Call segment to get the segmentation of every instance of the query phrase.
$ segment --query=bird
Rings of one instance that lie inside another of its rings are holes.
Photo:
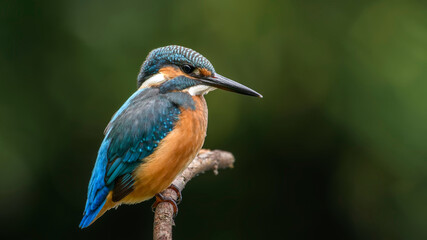
[[[122,204],[136,204],[150,199],[155,196],[158,201],[172,201],[162,197],[159,193],[169,187],[178,190],[170,183],[189,165],[203,145],[206,136],[208,112],[204,95],[216,89],[222,89],[241,94],[263,98],[261,94],[239,83],[218,74],[209,60],[199,53],[189,48],[176,45],[169,45],[152,50],[148,55],[142,65],[137,78],[137,91],[133,93],[112,117],[104,132],[105,136],[99,149],[88,187],[87,199],[84,212],[79,227],[85,229],[110,209],[115,208]]]

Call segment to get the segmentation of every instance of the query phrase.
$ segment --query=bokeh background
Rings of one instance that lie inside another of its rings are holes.
[[[104,128],[114,113],[136,89],[136,78],[139,68],[149,51],[157,47],[172,44],[187,46],[200,52],[212,62],[218,72],[253,88],[265,96],[262,100],[217,90],[207,96],[209,108],[209,128],[205,148],[230,150],[237,159],[234,169],[221,171],[218,177],[207,173],[190,182],[186,189],[174,230],[175,239],[316,239],[427,239],[427,3],[423,1],[301,1],[295,0],[273,1],[256,0],[242,1],[217,0],[197,1],[100,1],[14,1],[2,0],[0,9],[0,226],[2,239],[151,239],[153,215],[150,208],[152,201],[111,211],[86,230],[78,229],[86,197],[87,186]]]

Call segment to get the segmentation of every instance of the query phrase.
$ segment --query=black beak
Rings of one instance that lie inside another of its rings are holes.
[[[258,97],[262,98],[263,96],[255,91],[239,83],[220,75],[216,73],[215,72],[214,76],[208,77],[203,77],[199,80],[208,86],[212,86],[221,89],[241,94],[246,95]]]

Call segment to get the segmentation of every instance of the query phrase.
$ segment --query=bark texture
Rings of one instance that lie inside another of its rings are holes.
[[[231,153],[219,150],[210,150],[202,149],[190,164],[173,182],[173,183],[178,189],[182,191],[191,179],[201,173],[208,171],[213,170],[216,176],[218,173],[218,169],[232,168],[235,160],[233,155]],[[153,238],[155,240],[172,240],[172,226],[174,226],[174,222],[173,218],[174,210],[172,204],[167,202],[159,203],[155,211],[154,221]],[[163,196],[171,198],[176,201],[178,197],[175,191],[171,189],[167,189],[162,192]]]

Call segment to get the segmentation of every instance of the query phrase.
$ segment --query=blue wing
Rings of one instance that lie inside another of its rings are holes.
[[[173,128],[176,121],[178,120],[180,112],[179,106],[190,107],[194,108],[194,103],[188,94],[176,92],[164,94],[159,94],[159,89],[145,89],[138,91],[130,97],[113,117],[106,130],[106,135],[100,147],[89,185],[88,192],[88,197],[83,218],[80,224],[81,228],[87,227],[97,215],[105,203],[107,194],[113,189],[113,201],[117,201],[123,198],[133,190],[133,186],[134,180],[132,174],[136,167],[143,162],[144,158],[150,155],[155,149],[159,143]]]

